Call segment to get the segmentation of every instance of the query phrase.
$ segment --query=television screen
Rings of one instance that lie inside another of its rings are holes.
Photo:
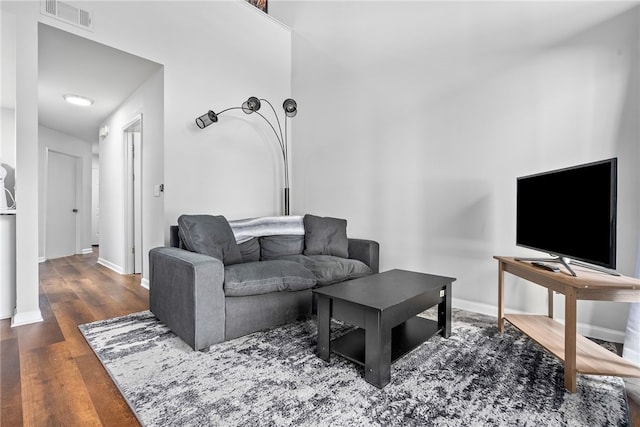
[[[557,256],[577,260],[612,269],[616,267],[616,219],[617,197],[617,158],[605,160],[517,178],[516,245],[545,252]]]

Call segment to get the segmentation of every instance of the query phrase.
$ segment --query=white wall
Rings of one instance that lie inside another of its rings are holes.
[[[0,155],[0,166],[4,167],[7,172],[4,182],[4,187],[14,195],[16,157],[15,132],[15,17],[8,14],[1,14],[0,19]],[[11,318],[14,314],[16,302],[15,271],[16,264],[15,255],[15,217],[11,215],[0,215],[0,319]],[[7,202],[8,206],[12,206],[12,199],[3,191],[0,195]]]
[[[10,165],[14,169],[16,164],[15,153],[15,82],[16,28],[15,16],[6,13],[0,14],[0,30],[1,34],[0,41],[0,126],[0,164]]]
[[[33,119],[38,116],[37,23],[29,13],[25,13],[31,5],[24,3],[14,3],[17,7],[12,14],[15,18],[15,31],[11,35],[15,37],[15,61],[10,61],[15,68],[15,144],[16,165],[15,169],[16,191],[16,310],[11,325],[19,325],[41,321],[42,317],[39,306],[38,275],[38,131],[37,120]],[[2,2],[1,6],[3,15],[7,13],[5,7],[8,3]]]
[[[165,177],[164,209],[147,213],[155,217],[145,238],[147,248],[168,241],[168,228],[183,213],[214,213],[236,218],[278,213],[280,205],[281,171],[277,149],[264,125],[256,122],[254,117],[231,113],[221,117],[220,123],[203,131],[196,127],[193,119],[210,109],[217,110],[242,103],[247,97],[254,95],[272,100],[277,104],[290,95],[291,73],[291,32],[241,0],[205,2],[201,1],[87,2],[78,1],[73,3],[94,13],[94,32],[89,32],[41,15],[39,1],[1,1],[1,11],[16,15],[16,97],[17,181],[19,189],[17,232],[17,251],[18,311],[23,319],[38,310],[38,169],[37,82],[37,22],[43,23],[156,62],[164,66],[163,105],[163,122],[157,130],[162,148],[145,168],[153,172],[153,183],[158,183],[157,175]],[[106,182],[109,172],[101,168],[101,185]],[[101,213],[106,208],[101,196]],[[101,229],[101,239],[108,231]]]
[[[81,179],[80,198],[77,203],[80,234],[76,238],[79,242],[79,253],[91,253],[91,223],[92,151],[91,143],[43,126],[39,126],[39,168],[40,172],[39,177],[39,211],[38,215],[39,221],[38,227],[39,233],[39,258],[43,261],[46,257],[45,249],[46,223],[46,204],[47,196],[45,192],[45,185],[47,166],[47,150],[70,155],[81,159]]]
[[[195,118],[210,109],[218,111],[229,106],[239,106],[248,96],[255,95],[280,102],[290,94],[290,31],[266,17],[241,1],[189,2],[160,2],[155,3],[126,3],[132,22],[122,22],[123,9],[107,3],[87,3],[87,7],[107,22],[116,23],[95,40],[164,65],[164,93],[151,91],[119,110],[136,111],[135,103],[148,105],[154,102],[148,96],[157,96],[157,102],[163,102],[164,124],[147,121],[148,113],[144,112],[143,187],[143,246],[144,262],[143,281],[148,277],[147,254],[149,249],[168,242],[168,226],[176,223],[178,215],[185,213],[205,213],[222,214],[232,219],[278,213],[280,205],[281,171],[276,145],[264,125],[240,112],[232,112],[221,116],[218,124],[201,131],[195,124]],[[116,270],[124,266],[123,228],[117,218],[122,218],[122,169],[117,164],[120,153],[103,150],[106,141],[101,141],[100,148],[101,194],[100,199],[101,225],[100,258]],[[161,198],[152,198],[153,186],[163,183],[165,190]],[[161,143],[163,150],[152,153],[147,147]],[[112,137],[120,127],[110,125]],[[141,24],[138,16],[149,16]]]
[[[515,246],[515,183],[518,176],[610,157],[619,156],[619,221],[618,270],[633,275],[638,231],[639,136],[638,124],[638,3],[594,2],[359,2],[271,1],[269,12],[293,28],[293,95],[299,106],[292,139],[292,212],[347,217],[350,236],[374,238],[381,243],[381,269],[404,268],[456,277],[454,296],[456,305],[497,314],[497,263],[491,256],[532,254]],[[627,304],[580,302],[577,317],[590,334],[621,340],[626,326]],[[506,287],[506,308],[545,313],[546,290],[509,276]],[[561,299],[555,304],[562,318]]]
[[[15,109],[2,108],[0,109],[1,117],[1,133],[0,135],[2,139],[0,143],[0,158],[2,159],[2,163],[6,163],[11,165],[15,165]]]
[[[120,106],[101,126],[109,126],[109,135],[99,141],[99,170],[101,171],[99,196],[100,216],[100,262],[121,273],[125,271],[125,195],[126,171],[124,159],[126,155],[123,131],[137,116],[142,115],[142,127],[143,141],[142,154],[142,188],[143,244],[144,270],[142,274],[143,279],[148,278],[148,250],[164,244],[163,235],[164,220],[162,214],[164,207],[163,196],[153,197],[153,186],[163,182],[163,145],[164,139],[162,131],[164,126],[163,107],[163,71],[160,66],[157,71]]]
[[[15,144],[15,109],[0,108],[0,163],[7,171],[7,175],[5,178],[5,187],[14,195],[15,177],[15,172],[16,158],[15,153],[16,149]],[[12,201],[8,196],[7,198],[7,202],[10,207]]]

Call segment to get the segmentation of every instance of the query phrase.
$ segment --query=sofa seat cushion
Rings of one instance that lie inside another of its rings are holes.
[[[316,285],[317,281],[315,275],[300,263],[288,260],[274,260],[268,261],[250,262],[225,266],[224,291],[226,296],[242,296],[257,295],[275,292],[288,291],[295,291],[309,289]]]
[[[341,282],[345,280],[353,279],[366,276],[373,273],[371,269],[364,263],[358,260],[345,258],[329,255],[289,255],[281,258],[283,260],[296,261],[312,272],[317,280],[317,285],[322,286]]]

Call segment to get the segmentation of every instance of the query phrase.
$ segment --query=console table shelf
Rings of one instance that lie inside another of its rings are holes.
[[[505,320],[510,323],[551,352],[563,362],[565,373],[564,383],[566,389],[572,392],[576,392],[576,374],[607,375],[626,377],[640,377],[640,367],[620,357],[577,333],[576,328],[576,318],[577,300],[640,302],[640,280],[622,276],[614,276],[580,267],[573,267],[577,273],[577,278],[563,271],[553,272],[541,269],[525,261],[518,261],[511,257],[493,256],[499,263],[498,286],[498,329],[503,333]],[[504,314],[504,275],[505,271],[509,273],[544,287],[548,289],[548,316],[525,314]],[[565,320],[564,325],[553,320],[553,291],[565,295]]]
[[[581,374],[602,375],[608,375],[626,377],[640,376],[640,369],[630,362],[590,340],[580,335],[576,335],[576,371]],[[564,363],[564,357],[564,325],[544,315],[505,314],[504,319],[544,347]]]

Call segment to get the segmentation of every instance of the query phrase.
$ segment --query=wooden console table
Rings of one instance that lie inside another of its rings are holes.
[[[577,277],[573,277],[561,267],[560,272],[553,272],[534,266],[529,262],[516,260],[512,257],[493,256],[499,263],[498,286],[498,330],[504,332],[504,320],[506,320],[545,348],[561,360],[564,365],[564,387],[571,392],[576,392],[576,373],[596,375],[608,375],[624,377],[640,377],[640,368],[634,364],[605,349],[592,341],[578,334],[576,330],[576,300],[583,300],[626,302],[640,302],[640,280],[623,276],[615,276],[581,267],[572,266],[577,273]],[[504,314],[504,275],[505,271],[548,289],[548,315],[512,314]],[[565,326],[553,320],[553,291],[565,295]]]

